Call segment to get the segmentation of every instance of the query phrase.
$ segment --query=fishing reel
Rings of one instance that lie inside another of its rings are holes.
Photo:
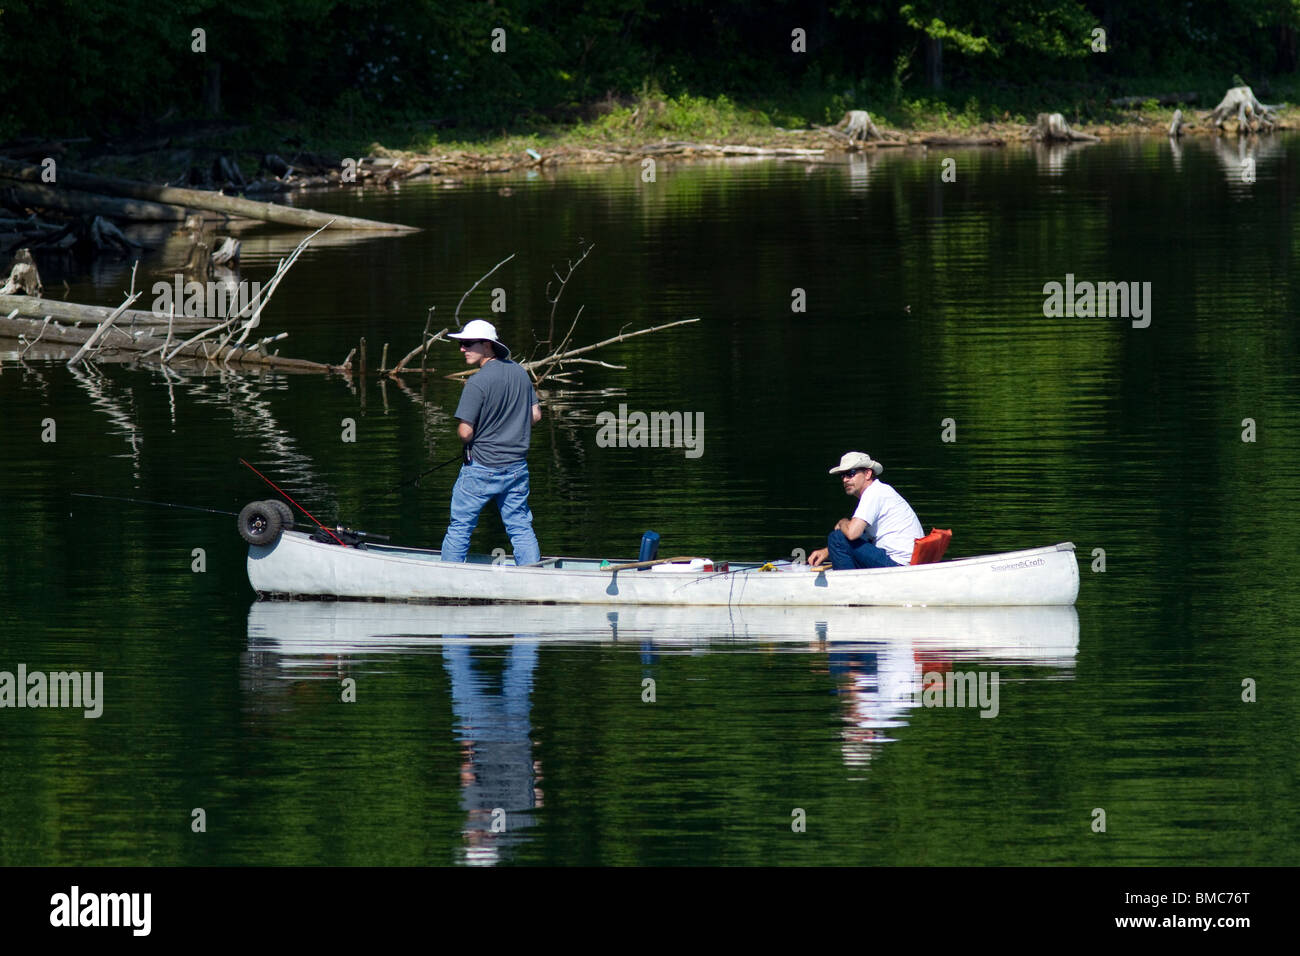
[[[311,534],[311,540],[329,544],[336,544],[364,549],[367,541],[372,540],[386,543],[390,540],[389,536],[375,534],[363,531],[357,531],[340,526],[331,531],[321,527]]]

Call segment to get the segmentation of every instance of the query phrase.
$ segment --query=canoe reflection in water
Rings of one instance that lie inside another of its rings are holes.
[[[1079,640],[1078,614],[1073,606],[985,608],[818,608],[547,605],[425,605],[367,602],[257,601],[248,617],[249,658],[255,670],[244,686],[267,707],[284,681],[315,674],[325,659],[342,673],[360,668],[382,655],[439,652],[450,681],[456,732],[461,748],[461,808],[465,811],[463,863],[491,865],[524,840],[542,803],[541,771],[533,757],[531,698],[540,645],[623,644],[650,662],[661,653],[754,650],[811,653],[824,665],[842,700],[842,754],[848,767],[865,767],[917,708],[936,705],[926,693],[927,675],[970,677],[967,705],[990,709],[990,671],[1028,666],[1053,669],[1052,679],[1071,679]]]

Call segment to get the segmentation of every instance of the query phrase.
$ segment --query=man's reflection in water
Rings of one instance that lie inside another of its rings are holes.
[[[443,662],[451,681],[453,710],[462,747],[461,806],[469,814],[464,830],[464,862],[473,865],[494,865],[510,845],[521,841],[524,828],[534,825],[532,810],[542,805],[540,768],[533,762],[530,715],[533,674],[537,659],[537,645],[532,635],[516,635],[510,644],[490,649],[452,642],[443,646]],[[498,678],[485,664],[489,658],[498,658],[504,649],[506,665]],[[463,636],[447,635],[448,642],[464,640]]]
[[[836,685],[836,692],[845,696],[842,737],[842,752],[845,765],[852,767],[866,767],[883,745],[894,740],[888,733],[888,729],[906,726],[907,711],[916,706],[920,680],[910,644],[905,642],[890,642],[828,653],[829,671]]]

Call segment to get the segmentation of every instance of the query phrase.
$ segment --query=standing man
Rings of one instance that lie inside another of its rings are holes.
[[[441,560],[464,562],[480,511],[489,500],[495,501],[513,545],[516,566],[540,562],[540,550],[532,525],[532,514],[528,506],[529,474],[526,460],[533,424],[541,420],[541,411],[530,377],[521,366],[509,360],[510,350],[499,341],[493,324],[477,318],[449,337],[460,340],[466,363],[478,369],[467,381],[454,416],[460,420],[457,431],[465,449],[465,460],[454,487],[451,503],[451,520],[442,545]]]
[[[891,567],[910,564],[916,538],[923,537],[922,527],[912,508],[893,487],[877,479],[884,466],[860,451],[843,454],[838,466],[829,470],[829,474],[840,474],[846,494],[860,498],[853,516],[840,520],[828,536],[826,548],[813,551],[808,562],[816,567],[830,555],[833,571],[861,568]]]

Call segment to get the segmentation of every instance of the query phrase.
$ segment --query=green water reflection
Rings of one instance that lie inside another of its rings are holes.
[[[417,343],[429,305],[446,325],[464,288],[505,254],[506,313],[492,316],[506,341],[526,353],[545,326],[547,277],[584,239],[598,243],[564,300],[585,307],[579,342],[696,314],[702,322],[609,348],[577,384],[550,388],[531,454],[535,522],[544,553],[632,554],[643,529],[659,530],[668,551],[738,559],[778,558],[812,547],[849,505],[826,471],[849,447],[871,452],[926,525],[954,528],[953,556],[1075,541],[1083,573],[1075,640],[1043,660],[944,634],[925,640],[865,619],[846,635],[735,629],[734,623],[653,622],[614,637],[606,623],[544,621],[492,631],[427,621],[378,646],[292,645],[312,614],[258,631],[232,518],[70,498],[78,490],[235,509],[266,491],[235,459],[246,456],[322,517],[425,545],[441,539],[453,475],[446,469],[395,495],[388,488],[454,453],[455,384],[438,377],[358,391],[338,378],[163,373],[106,364],[78,373],[4,352],[0,669],[104,671],[105,714],[93,721],[72,710],[0,709],[0,863],[270,863],[1283,864],[1296,857],[1296,574],[1288,527],[1297,495],[1296,139],[1261,146],[1255,184],[1242,184],[1235,146],[1134,140],[1056,154],[1024,149],[956,153],[958,181],[940,182],[940,154],[884,153],[824,164],[663,165],[653,185],[629,167],[401,188],[401,192],[311,197],[315,206],[424,226],[414,237],[321,245],[297,266],[263,322],[290,331],[285,353],[336,362],[363,336],[401,352]],[[1137,330],[1124,318],[1044,318],[1042,286],[1066,277],[1153,283],[1152,326]],[[595,415],[618,408],[704,413],[705,451],[598,447]],[[930,666],[1000,673],[999,715],[902,703]],[[244,277],[263,280],[298,236],[250,234]],[[72,284],[72,299],[114,302],[125,276],[105,266]],[[479,551],[506,544],[499,520],[486,516],[474,540]],[[506,831],[492,831],[494,802],[505,803]],[[356,419],[357,442],[341,441],[344,418]],[[208,832],[192,832],[192,809],[202,807]],[[805,291],[807,312],[791,312],[793,289]],[[356,703],[342,702],[344,678],[356,680]],[[44,419],[55,419],[57,442],[41,441]],[[148,260],[151,281],[174,266]],[[482,293],[464,315],[487,314]]]

